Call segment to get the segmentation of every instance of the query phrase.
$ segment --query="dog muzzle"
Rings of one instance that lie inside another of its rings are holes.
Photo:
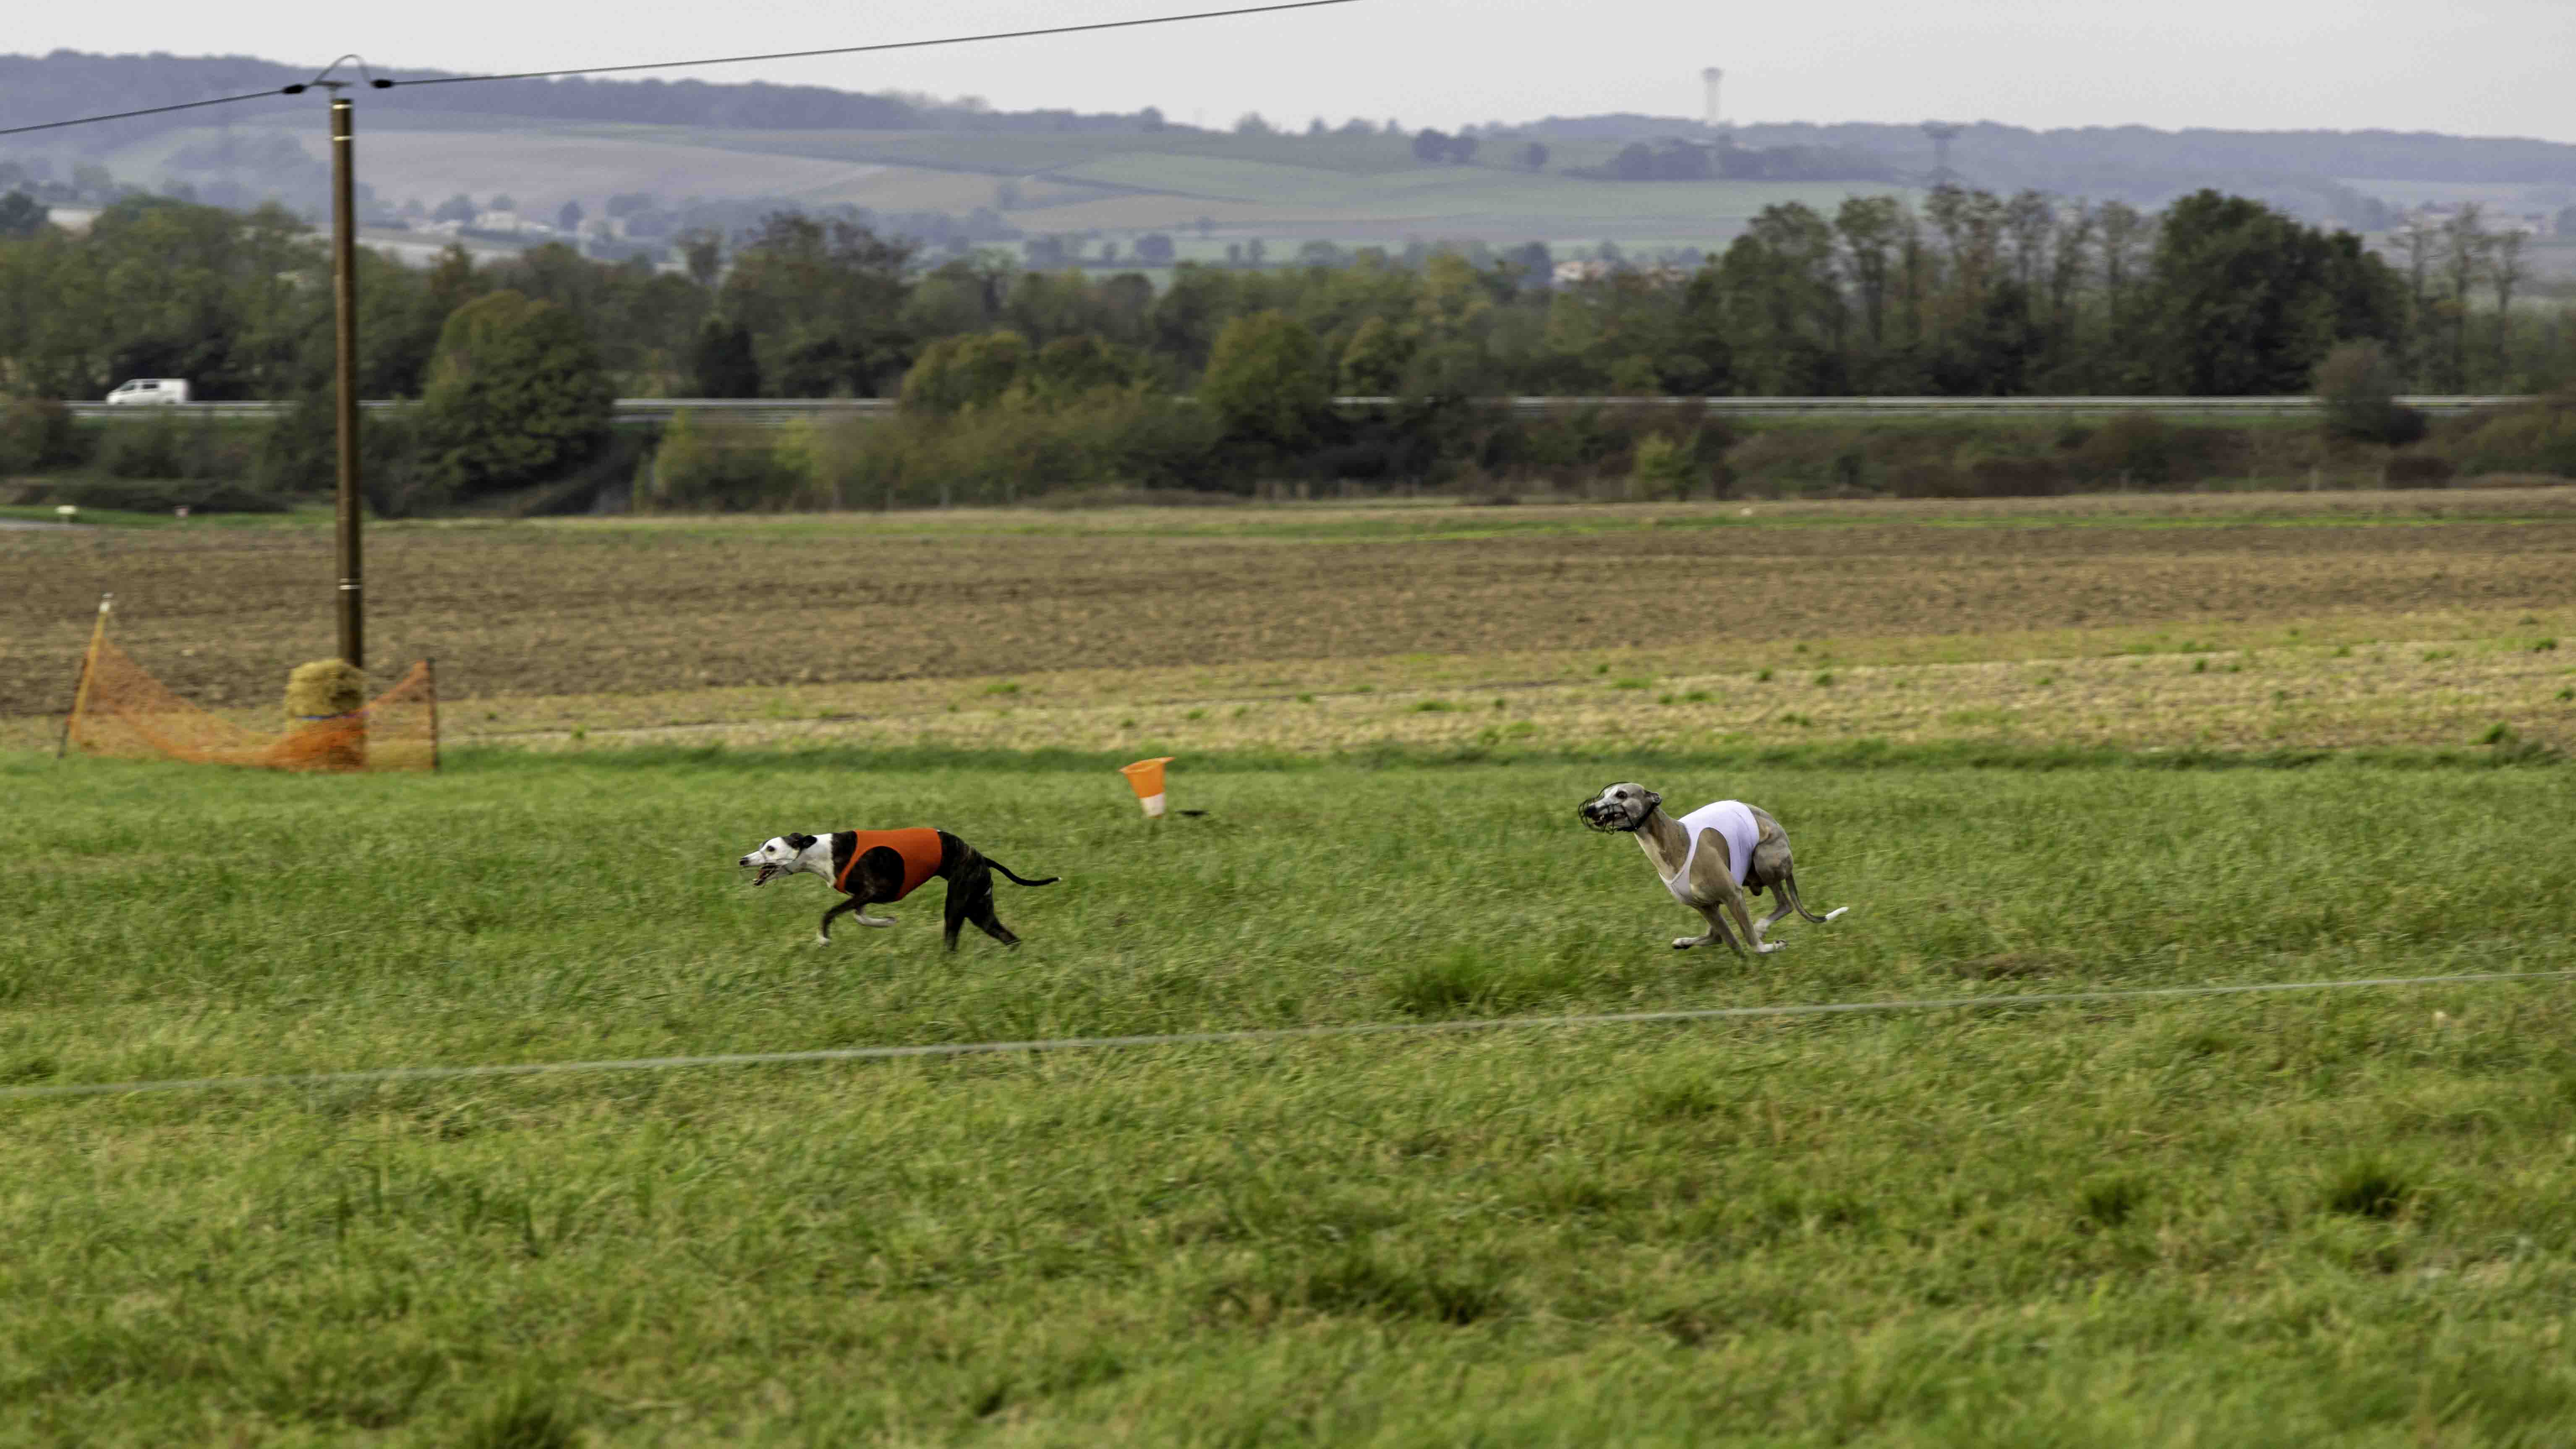
[[[745,860],[738,863],[747,868],[756,867],[756,873],[751,885],[755,887],[763,885],[770,879],[785,872],[786,867],[774,863]]]
[[[1638,829],[1638,823],[1626,820],[1616,810],[1603,808],[1593,802],[1588,802],[1578,808],[1578,815],[1591,830],[1606,833],[1628,833]]]

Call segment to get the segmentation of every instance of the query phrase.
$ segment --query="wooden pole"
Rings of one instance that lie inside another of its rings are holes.
[[[335,90],[331,102],[333,185],[333,272],[336,342],[338,633],[340,657],[352,666],[364,669],[364,644],[360,493],[360,443],[357,389],[357,289],[354,204],[353,106]]]
[[[98,610],[91,641],[84,654],[71,711],[67,714],[58,743],[57,760],[63,758],[67,751],[69,737],[77,720],[85,708],[95,663],[112,603],[112,593],[103,593]]]

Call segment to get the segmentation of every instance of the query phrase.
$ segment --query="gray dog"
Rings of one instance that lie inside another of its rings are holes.
[[[1808,921],[1823,924],[1843,914],[1847,906],[1817,917],[1802,904],[1794,877],[1789,840],[1775,819],[1762,809],[1733,800],[1714,802],[1677,819],[1663,810],[1661,796],[1637,783],[1612,784],[1578,809],[1582,820],[1596,831],[1632,833],[1669,892],[1681,903],[1701,913],[1709,928],[1704,936],[1675,938],[1671,945],[1678,950],[1720,941],[1742,953],[1744,949],[1729,932],[1724,917],[1729,911],[1756,953],[1776,952],[1784,943],[1763,941],[1764,933],[1794,911]],[[1771,889],[1777,908],[1758,924],[1750,918],[1745,895]]]

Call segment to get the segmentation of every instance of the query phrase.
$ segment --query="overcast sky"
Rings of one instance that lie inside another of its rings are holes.
[[[1984,119],[2035,127],[2136,124],[2158,127],[2393,129],[2576,140],[2576,0],[2157,0],[2145,5],[2076,0],[1822,0],[1737,6],[1704,0],[1357,0],[1338,7],[1121,32],[866,56],[748,64],[669,74],[983,97],[997,107],[1129,111],[1153,103],[1174,119],[1221,126],[1249,109],[1299,127],[1311,116],[1397,118],[1409,128],[1621,110],[1697,116],[1702,66],[1725,68],[1725,113],[1735,121]],[[352,6],[300,0],[38,5],[15,5],[0,41],[8,50],[241,54],[303,64],[350,49],[389,69],[526,70],[802,48],[1214,9],[1236,0],[964,0],[901,7],[818,0],[629,0],[603,5],[454,0]]]

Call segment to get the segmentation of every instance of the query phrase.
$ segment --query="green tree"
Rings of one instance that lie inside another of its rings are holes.
[[[1267,310],[1234,319],[1219,333],[1197,396],[1219,421],[1228,437],[1285,451],[1311,444],[1330,414],[1330,379],[1313,332],[1284,311]]]
[[[772,212],[735,255],[721,292],[721,311],[753,332],[765,383],[774,395],[791,397],[878,396],[898,387],[914,347],[901,321],[912,285],[906,272],[915,248],[908,242],[887,239],[852,221]]]
[[[1238,277],[1227,271],[1186,261],[1176,268],[1170,284],[1154,302],[1148,321],[1150,345],[1156,351],[1175,360],[1186,373],[1196,373],[1206,367],[1216,338],[1225,324],[1242,310]]]
[[[24,237],[33,235],[48,223],[48,209],[23,191],[13,191],[0,198],[0,237]]]
[[[1023,365],[1013,395],[1042,407],[1070,406],[1103,390],[1121,390],[1148,386],[1153,375],[1150,363],[1139,354],[1088,334],[1053,339]]]
[[[609,379],[579,318],[560,306],[504,289],[469,303],[448,317],[433,358],[421,421],[423,445],[433,471],[459,496],[526,485],[584,460],[607,435],[613,400]]]
[[[2461,205],[2440,227],[2444,261],[2444,279],[2448,284],[2446,318],[2451,340],[2444,380],[2451,387],[2469,386],[2469,316],[2473,291],[2488,271],[2497,238],[2485,228],[2481,207],[2473,202]]]
[[[1849,197],[1837,212],[1833,226],[1841,246],[1841,259],[1852,280],[1861,314],[1863,339],[1873,352],[1886,344],[1887,314],[1891,263],[1901,230],[1902,208],[1896,197]]]
[[[1018,381],[1030,355],[1027,340],[1018,333],[1006,330],[937,340],[924,349],[903,378],[900,398],[907,409],[938,415],[953,415],[972,407],[993,405]]]
[[[1372,315],[1361,322],[1342,351],[1339,366],[1339,387],[1345,394],[1360,396],[1391,396],[1401,387],[1412,350],[1383,316]]]
[[[300,220],[273,206],[245,214],[156,198],[130,197],[103,209],[82,236],[47,227],[33,236],[0,242],[0,371],[19,390],[63,397],[94,397],[125,376],[187,377],[201,398],[224,399],[280,395],[294,384],[305,283],[324,265],[323,253]]]
[[[1799,202],[1767,206],[1732,243],[1718,264],[1718,285],[1724,295],[1735,372],[1762,394],[1835,395],[1846,390],[1843,347],[1849,310],[1835,274],[1835,232],[1822,216]]]
[[[2336,341],[2362,338],[2393,339],[2398,331],[2403,295],[2395,275],[2348,233],[2323,234],[2252,200],[2205,190],[2175,202],[2166,214],[2147,281],[2158,323],[2152,342],[2158,380],[2165,389],[2189,395],[2280,394],[2305,390],[2316,367]]]
[[[711,316],[703,321],[691,347],[689,362],[690,394],[697,397],[739,399],[760,397],[760,374],[751,334],[742,325]]]

